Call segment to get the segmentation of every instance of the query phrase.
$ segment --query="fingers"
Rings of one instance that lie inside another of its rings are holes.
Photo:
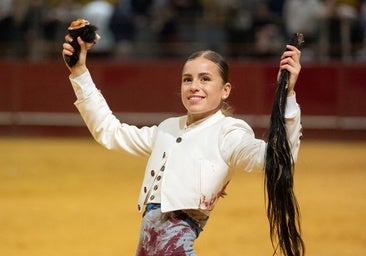
[[[280,62],[280,71],[285,70],[289,71],[290,75],[288,86],[289,92],[293,93],[292,92],[294,88],[299,74],[301,69],[300,59],[301,55],[301,51],[294,46],[290,45],[286,45],[287,50],[282,54]]]
[[[65,37],[65,41],[68,42],[72,42],[73,40],[73,39],[68,33]]]
[[[63,43],[63,50],[62,52],[63,56],[68,55],[66,56],[71,56],[73,54],[74,50],[72,46],[68,43]]]
[[[280,66],[280,70],[286,70],[290,72],[292,74],[299,74],[301,69],[301,66],[299,62],[294,60],[293,58],[287,58],[282,60],[281,59]]]
[[[280,64],[280,70],[284,70],[285,69],[289,71],[291,73],[299,73],[301,68],[300,59],[301,55],[301,51],[296,48],[296,47],[289,45],[287,45],[287,51],[284,52],[281,57]]]
[[[65,56],[71,56],[73,54],[74,50],[74,48],[70,45],[72,44],[70,44],[73,40],[71,36],[67,34],[65,37],[65,41],[62,46],[63,46],[62,55]]]
[[[281,57],[281,61],[285,60],[286,58],[290,58],[294,60],[295,62],[299,62],[300,60],[301,55],[301,51],[294,46],[290,45],[287,45],[287,50],[285,51],[284,52]]]
[[[76,64],[71,67],[66,62],[66,65],[71,72],[72,77],[73,76],[77,76],[81,74],[87,70],[86,65],[86,59],[88,48],[87,44],[79,37],[77,39],[78,43],[80,46],[79,58]],[[65,60],[65,56],[71,56],[75,51],[74,47],[70,44],[73,40],[72,36],[66,35],[65,38],[66,42],[63,43],[63,47],[62,54]]]
[[[86,43],[79,37],[77,38],[78,44],[79,44],[81,49],[80,50],[80,55],[85,54],[86,54],[86,53],[89,48],[88,48]]]
[[[66,43],[63,43],[63,50],[66,54],[67,55],[71,55],[74,51],[74,49],[70,43],[74,40],[73,39],[70,35],[66,35],[65,38]],[[89,48],[85,46],[87,44],[79,37],[77,38],[78,42],[78,43],[81,47],[81,49],[85,48],[85,50],[88,50]]]
[[[301,51],[299,49],[292,45],[286,45],[286,51],[282,54],[285,55],[290,55],[294,53],[298,54],[299,56],[301,53]]]

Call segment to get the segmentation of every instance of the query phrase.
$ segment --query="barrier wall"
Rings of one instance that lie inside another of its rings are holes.
[[[68,79],[68,71],[61,60],[36,63],[16,61],[0,61],[0,135],[27,135],[88,134],[73,104],[75,97]],[[365,81],[366,64],[338,63],[317,64],[313,63],[304,63],[300,77],[296,87],[297,97],[302,109],[304,129],[309,135],[344,138],[366,138],[366,85]],[[167,116],[184,113],[179,94],[182,62],[171,61],[131,62],[94,61],[87,62],[94,79],[94,81],[107,99],[112,109],[121,120],[138,125],[148,125],[159,122]],[[274,94],[277,71],[277,62],[256,62],[236,61],[230,63],[233,88],[230,100],[238,117],[245,119],[257,130],[265,129],[268,125],[268,121]]]

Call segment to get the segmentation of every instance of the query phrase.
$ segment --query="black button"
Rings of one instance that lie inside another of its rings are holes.
[[[160,174],[157,178],[157,181],[160,181],[161,177]]]
[[[144,192],[146,193],[147,192],[147,188],[145,186],[144,188]]]
[[[155,171],[153,170],[151,170],[151,176],[154,176],[155,175]]]
[[[180,143],[182,140],[181,136],[180,138],[179,136],[176,140],[177,143]]]
[[[141,209],[141,207],[138,203],[138,211],[142,210]]]
[[[165,170],[165,166],[163,165],[160,170],[163,171]]]
[[[158,189],[158,185],[155,185],[154,188],[154,190],[157,190]]]
[[[152,200],[156,197],[153,195],[152,195],[150,196],[150,200]]]
[[[167,157],[166,156],[166,152],[163,153],[163,158]]]

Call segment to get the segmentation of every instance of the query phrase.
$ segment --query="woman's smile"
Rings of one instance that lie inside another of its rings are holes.
[[[203,99],[207,98],[205,96],[197,95],[190,95],[189,97],[188,95],[188,100],[191,104],[195,104],[200,103]]]

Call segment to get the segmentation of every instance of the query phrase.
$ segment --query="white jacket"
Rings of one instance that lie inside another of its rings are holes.
[[[138,202],[138,207],[140,211],[147,200],[147,193],[152,185],[158,171],[164,168],[164,174],[161,187],[161,208],[163,213],[180,209],[198,209],[208,214],[214,207],[218,199],[231,179],[233,169],[238,168],[248,171],[264,169],[266,143],[262,140],[256,139],[250,126],[242,120],[224,116],[220,110],[214,114],[187,127],[186,122],[187,116],[170,118],[162,122],[159,126],[145,127],[140,128],[120,122],[113,114],[102,95],[96,88],[89,73],[87,72],[77,78],[70,79],[77,97],[75,104],[94,138],[101,144],[109,149],[126,151],[134,155],[149,156]],[[300,117],[300,109],[296,102],[295,96],[288,97],[286,113],[286,124],[293,156],[296,161],[300,143],[301,130]]]

